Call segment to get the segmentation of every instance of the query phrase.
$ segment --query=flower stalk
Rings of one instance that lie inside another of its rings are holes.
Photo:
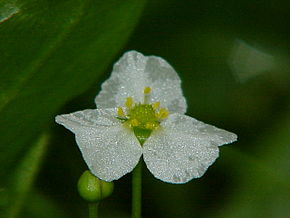
[[[92,203],[88,203],[89,213],[89,218],[98,218],[99,216],[98,217],[99,202],[96,202]]]
[[[142,205],[141,201],[142,195],[142,161],[140,161],[137,165],[133,171],[132,176],[132,218],[141,218],[141,209]]]

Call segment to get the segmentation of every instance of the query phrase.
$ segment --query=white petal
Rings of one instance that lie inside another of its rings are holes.
[[[124,54],[119,61],[115,64],[110,78],[102,84],[102,90],[96,98],[95,101],[98,108],[107,108],[123,106],[126,98],[131,96],[137,102],[143,102],[143,89],[147,86],[151,87],[152,91],[150,97],[151,102],[159,101],[161,103],[161,107],[165,107],[171,112],[185,113],[187,107],[186,102],[181,89],[181,81],[173,68],[162,58],[154,56],[143,56],[142,54],[135,51],[131,51]]]
[[[133,170],[137,164],[142,154],[142,150],[140,145],[132,131],[125,128],[121,125],[116,126],[108,127],[101,127],[98,129],[94,129],[81,134],[76,134],[76,140],[79,147],[82,153],[84,159],[92,173],[102,180],[109,181],[116,180]]]
[[[108,126],[119,125],[120,121],[117,119],[115,117],[117,113],[115,108],[111,108],[109,109],[88,109],[81,111],[74,112],[74,113],[59,115],[55,118],[56,122],[64,126],[68,129],[75,133],[77,133],[81,131],[84,131],[89,128],[97,128],[101,125],[102,126]]]
[[[165,129],[158,132],[153,133],[144,145],[143,157],[149,171],[157,178],[165,182],[174,183],[185,183],[191,180],[191,179],[201,177],[207,169],[215,160],[218,156],[218,147],[210,144],[208,141],[201,140],[185,133]]]
[[[211,131],[199,132],[200,125],[207,125],[187,116],[177,114],[173,114],[163,123],[162,128],[153,132],[152,134],[143,145],[143,155],[145,163],[152,174],[157,178],[163,181],[171,183],[185,183],[194,178],[197,178],[202,176],[210,165],[215,161],[219,153],[217,145],[220,145],[221,141],[225,142],[225,141],[229,142],[228,135],[229,134],[235,135],[222,130],[220,130],[214,127],[208,128],[215,131]],[[229,133],[225,135],[226,139],[222,137],[224,133]],[[216,130],[217,135],[214,135]]]
[[[168,119],[164,122],[161,124],[165,127],[173,129],[179,129],[179,130],[184,132],[195,136],[204,140],[209,141],[213,144],[217,146],[221,146],[222,145],[231,143],[237,140],[237,135],[233,133],[227,131],[216,127],[212,125],[206,124],[191,117],[185,115],[177,114],[171,114]]]
[[[87,110],[65,115],[57,116],[56,121],[75,133],[76,140],[85,161],[92,173],[102,180],[109,181],[115,180],[132,171],[137,164],[142,153],[142,150],[139,143],[133,133],[133,132],[125,128],[117,119],[113,118],[113,109],[108,110]]]

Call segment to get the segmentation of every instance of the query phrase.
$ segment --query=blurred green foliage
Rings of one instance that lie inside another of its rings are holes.
[[[40,174],[31,173],[30,181],[22,185],[19,205],[23,205],[20,217],[69,217],[86,217],[86,205],[77,194],[76,184],[79,177],[86,168],[71,133],[54,123],[54,115],[95,107],[93,100],[100,88],[100,84],[109,76],[113,63],[124,51],[134,49],[146,54],[161,56],[174,66],[183,81],[184,94],[188,102],[188,114],[198,119],[236,133],[239,137],[239,142],[221,148],[220,157],[203,177],[183,185],[166,184],[155,179],[144,168],[143,181],[143,217],[258,217],[288,217],[290,210],[289,172],[290,132],[289,118],[290,93],[288,0],[246,1],[200,1],[170,0],[148,1],[142,16],[129,41],[124,47],[142,11],[144,1],[131,0],[119,1],[78,0],[50,1],[21,0],[17,1],[1,0],[0,5],[0,133],[0,177],[0,210],[12,209],[10,200],[17,199],[14,182],[31,171]],[[130,217],[130,174],[115,182],[114,194],[102,203],[100,208],[102,217]],[[39,135],[49,130],[50,140],[45,153],[35,152],[40,159],[34,158],[31,167],[24,167],[33,147],[38,145]],[[44,163],[39,167],[41,155],[45,155]],[[34,177],[36,182],[31,186]]]

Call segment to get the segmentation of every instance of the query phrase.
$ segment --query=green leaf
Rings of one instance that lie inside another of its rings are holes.
[[[0,3],[0,64],[1,68],[0,75],[1,80],[0,93],[0,161],[1,165],[0,176],[4,178],[1,182],[2,186],[8,180],[4,176],[11,172],[21,157],[23,152],[29,148],[32,140],[46,128],[48,124],[54,122],[55,112],[67,101],[83,92],[95,83],[97,78],[105,71],[117,53],[127,40],[137,21],[144,5],[144,0],[126,0],[122,1],[112,0],[103,1],[99,0],[64,0],[60,1],[50,0],[25,0],[19,1],[7,0]]]
[[[39,170],[39,167],[41,163],[48,144],[48,138],[49,138],[47,134],[42,134],[38,140],[30,148],[30,149],[14,173],[9,189],[4,191],[9,192],[5,194],[8,198],[8,204],[9,206],[6,212],[6,216],[11,218],[16,217],[20,211],[24,201],[28,193]]]

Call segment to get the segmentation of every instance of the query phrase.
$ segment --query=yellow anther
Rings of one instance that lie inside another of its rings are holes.
[[[166,119],[168,117],[169,113],[165,108],[161,108],[158,113],[157,116],[159,119]]]
[[[117,111],[117,115],[120,117],[125,117],[126,116],[122,108],[120,107],[118,107]]]
[[[160,104],[160,102],[154,102],[152,105],[153,109],[155,110],[159,108]]]
[[[139,124],[138,120],[136,119],[132,119],[130,122],[131,126],[134,127],[138,126]]]
[[[149,87],[145,87],[144,90],[144,94],[149,94],[151,92],[151,88]]]
[[[156,124],[151,122],[147,122],[145,125],[145,128],[148,129],[153,130],[156,126]]]
[[[125,105],[128,109],[132,108],[132,107],[134,103],[133,98],[131,97],[127,97],[126,100]]]

